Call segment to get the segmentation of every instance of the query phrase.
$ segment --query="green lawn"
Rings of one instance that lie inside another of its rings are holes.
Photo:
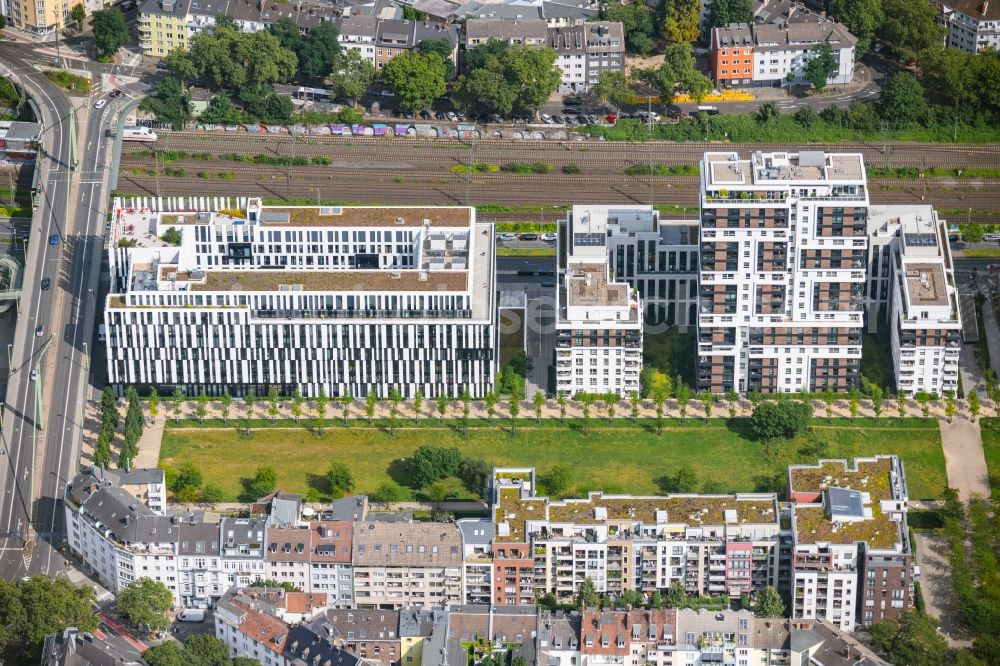
[[[982,418],[981,423],[981,431],[990,484],[993,491],[1000,492],[1000,418]]]
[[[593,419],[589,436],[555,421],[539,424],[525,418],[514,436],[505,425],[476,422],[466,439],[453,428],[429,421],[399,429],[394,437],[380,429],[356,423],[347,428],[332,423],[321,438],[304,428],[257,428],[250,439],[241,439],[234,428],[166,428],[163,439],[160,464],[174,467],[190,461],[202,468],[206,483],[218,484],[233,500],[241,494],[243,483],[259,465],[270,464],[277,468],[280,488],[290,492],[304,492],[311,484],[324,494],[327,490],[320,477],[333,460],[345,461],[353,468],[357,492],[369,492],[390,478],[404,483],[400,461],[422,444],[460,447],[464,455],[483,458],[497,465],[535,466],[542,472],[560,463],[570,463],[575,471],[575,491],[599,490],[639,494],[659,493],[657,479],[673,472],[681,465],[690,465],[704,482],[712,482],[727,491],[777,490],[786,466],[793,462],[814,462],[819,457],[849,457],[897,452],[905,461],[911,498],[937,498],[945,484],[945,468],[936,422],[915,419],[828,423],[818,418],[811,432],[795,440],[764,446],[740,435],[741,421],[727,423],[724,419],[673,421],[661,436],[645,426],[620,419],[611,424]]]

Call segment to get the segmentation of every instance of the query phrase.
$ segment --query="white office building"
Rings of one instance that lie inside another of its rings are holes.
[[[979,52],[987,49],[1000,50],[1000,3],[996,0],[940,0],[935,3],[938,10],[938,20],[947,29],[946,46],[972,52]]]
[[[860,154],[804,151],[797,153],[753,153],[748,159],[734,152],[706,153],[701,164],[700,292],[697,377],[699,389],[720,392],[731,388],[741,392],[845,391],[859,384],[868,244],[867,220],[868,196],[863,158]]]
[[[556,390],[567,394],[615,392],[623,396],[640,389],[639,378],[642,367],[643,314],[640,302],[631,286],[610,277],[607,239],[609,227],[617,224],[616,207],[574,206],[562,223],[559,236],[559,278],[556,293]]]
[[[112,287],[105,306],[109,382],[118,386],[157,387],[162,394],[178,386],[189,393],[241,394],[250,389],[263,396],[274,385],[286,396],[297,386],[308,397],[319,393],[387,396],[393,388],[405,396],[460,395],[466,387],[477,398],[491,390],[498,367],[493,225],[476,222],[474,209],[466,207],[264,207],[260,200],[180,199],[115,201],[109,247]]]

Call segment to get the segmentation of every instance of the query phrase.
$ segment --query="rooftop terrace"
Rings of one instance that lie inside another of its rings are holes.
[[[286,271],[254,270],[250,271],[206,271],[204,282],[190,282],[191,290],[198,291],[278,291],[283,285],[293,288],[300,287],[302,291],[424,291],[437,292],[454,291],[459,292],[467,290],[468,271],[448,271],[428,272],[412,270],[386,271],[303,270]]]
[[[368,227],[421,226],[427,221],[431,227],[469,227],[472,221],[472,209],[467,207],[344,207],[323,206],[319,207],[263,207],[261,225]]]
[[[950,304],[943,263],[906,263],[904,267],[907,299],[910,306],[947,306]]]

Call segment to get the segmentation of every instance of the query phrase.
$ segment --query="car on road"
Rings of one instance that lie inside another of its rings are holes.
[[[524,233],[518,235],[518,240],[525,241],[536,241],[539,239],[539,235],[534,233]]]
[[[446,114],[447,119],[452,122],[457,122],[458,120],[458,115],[453,111],[448,111]]]
[[[556,114],[552,116],[552,120],[557,124],[563,124],[564,120],[562,116],[557,114]]]
[[[517,235],[513,233],[502,233],[497,236],[502,241],[512,241],[517,239]]]
[[[569,106],[580,106],[583,102],[582,98],[575,96],[570,96],[563,99],[563,104]]]
[[[97,100],[97,101],[94,105],[95,110],[96,109],[101,109],[107,104],[107,100],[102,98],[102,99]]]
[[[161,61],[156,64],[156,69],[160,70],[164,70],[168,69],[167,63],[165,61]]]
[[[109,93],[109,97],[112,98],[116,98],[122,94],[122,91],[119,89],[114,89]]]
[[[33,381],[37,381],[38,375],[38,370],[33,368],[30,374],[30,380]]]
[[[394,97],[395,95],[396,94],[392,91],[387,89],[383,89],[380,93],[382,97]]]
[[[52,234],[49,238],[49,242],[50,246],[56,246],[60,243],[60,239],[58,234]]]
[[[434,116],[432,112],[426,109],[422,109],[419,113],[420,117],[425,120],[430,120],[434,118]]]
[[[43,291],[49,289],[51,283],[50,278],[46,277],[41,280],[41,288]]]
[[[556,282],[552,281],[546,281],[540,283],[540,286],[544,288],[552,288],[556,287]]]
[[[43,334],[44,336],[45,329],[44,331],[44,326],[40,324],[36,327],[35,331],[35,335],[40,338]]]
[[[545,233],[540,236],[540,240],[547,242],[552,242],[556,241],[556,234],[552,233]]]

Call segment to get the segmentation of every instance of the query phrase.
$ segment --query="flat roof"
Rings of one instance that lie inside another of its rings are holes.
[[[575,263],[568,266],[566,279],[567,305],[572,306],[610,306],[627,307],[629,303],[628,285],[623,283],[612,283],[608,281],[606,264],[589,264]]]
[[[324,270],[275,271],[269,270],[227,271],[205,271],[205,283],[191,282],[190,286],[193,291],[262,291],[279,291],[282,285],[301,286],[302,291],[418,291],[465,292],[468,287],[468,272],[464,270],[452,271],[429,271],[407,270],[390,271],[340,270]]]
[[[919,306],[948,306],[950,302],[943,264],[939,263],[904,263],[907,301],[910,305]]]
[[[426,220],[432,226],[455,227],[470,227],[473,217],[473,209],[469,207],[345,207],[338,206],[278,207],[264,206],[262,210],[261,226],[294,226],[367,227],[422,226]],[[287,221],[275,221],[275,215],[287,216]]]
[[[708,185],[717,187],[758,185],[765,186],[775,183],[798,182],[863,182],[866,178],[863,157],[860,153],[833,153],[803,150],[799,152],[753,152],[749,158],[741,158],[737,152],[706,152],[703,158],[708,166],[706,177]]]

